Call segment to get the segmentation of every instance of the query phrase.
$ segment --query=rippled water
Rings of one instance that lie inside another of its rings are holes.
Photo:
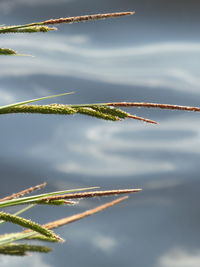
[[[66,188],[93,186],[99,186],[103,188],[140,187],[144,189],[142,193],[131,196],[127,202],[95,216],[62,228],[58,232],[68,241],[63,245],[55,245],[53,253],[43,256],[35,254],[30,258],[1,257],[1,266],[40,266],[44,267],[65,266],[74,267],[78,266],[177,267],[200,267],[200,236],[199,231],[200,219],[198,206],[200,189],[199,169],[200,133],[200,114],[144,109],[131,109],[132,113],[160,121],[160,126],[149,125],[134,121],[128,121],[116,123],[106,122],[80,116],[67,117],[30,115],[7,115],[1,117],[0,166],[2,180],[0,191],[3,195],[46,181],[50,184],[48,190],[60,190]],[[142,101],[187,105],[199,105],[200,89],[200,69],[199,6],[198,1],[156,1],[113,1],[71,0],[47,1],[1,0],[0,5],[1,24],[20,24],[43,19],[93,13],[130,10],[136,10],[136,16],[81,24],[60,26],[59,31],[47,34],[25,35],[1,35],[1,47],[8,47],[35,57],[1,57],[0,66],[0,105],[69,91],[76,91],[76,94],[63,97],[56,100],[61,103],[84,103],[120,101]],[[26,214],[38,221],[45,222],[104,203],[100,198],[93,201],[85,201],[77,208],[54,208],[42,207]],[[1,232],[7,231],[15,228],[3,226]]]

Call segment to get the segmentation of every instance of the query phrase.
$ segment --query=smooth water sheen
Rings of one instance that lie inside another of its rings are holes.
[[[123,122],[107,122],[83,116],[7,115],[1,117],[0,148],[0,161],[1,181],[0,192],[2,196],[47,181],[50,186],[45,190],[60,190],[79,187],[100,186],[104,189],[123,188],[143,188],[143,192],[130,196],[128,201],[99,214],[57,230],[67,241],[64,245],[50,244],[54,249],[53,253],[47,255],[33,254],[31,258],[7,257],[1,256],[0,263],[2,267],[14,266],[69,267],[111,266],[118,267],[200,267],[200,217],[199,213],[200,189],[199,166],[200,152],[200,114],[183,112],[133,108],[129,112],[159,121],[160,125],[149,125],[138,121],[130,120]],[[0,0],[1,24],[21,24],[53,18],[107,12],[136,10],[136,16],[69,25],[60,25],[58,31],[45,34],[1,35],[1,46],[15,49],[20,53],[34,56],[20,57],[0,57],[0,105],[71,91],[77,93],[53,100],[60,103],[87,103],[121,101],[140,101],[199,106],[200,93],[200,44],[199,29],[200,19],[199,12],[200,4],[194,0],[187,1],[157,0],[114,1],[70,0],[45,1],[33,0]],[[78,207],[39,207],[25,214],[41,223],[57,219],[101,204],[112,198],[82,201]],[[16,231],[20,229],[5,223],[1,228],[1,233],[8,231]],[[41,103],[53,103],[49,100]]]

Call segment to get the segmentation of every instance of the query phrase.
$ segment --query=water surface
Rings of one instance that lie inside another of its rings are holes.
[[[7,115],[1,117],[0,166],[2,180],[0,191],[2,196],[45,181],[49,184],[48,190],[90,186],[100,186],[104,189],[111,188],[142,187],[144,192],[131,196],[127,202],[95,216],[62,228],[57,231],[68,241],[63,245],[52,245],[55,251],[48,255],[34,254],[31,258],[1,257],[1,266],[40,266],[44,267],[65,266],[74,267],[78,266],[175,267],[196,267],[200,265],[199,225],[200,219],[198,206],[200,189],[199,168],[200,138],[199,114],[145,109],[131,109],[132,113],[159,121],[159,126],[149,125],[136,121],[106,122],[78,115],[70,117],[30,115]],[[88,23],[60,26],[59,31],[47,34],[25,35],[1,35],[1,47],[8,47],[35,57],[2,57],[0,63],[0,105],[69,91],[76,91],[76,94],[56,99],[60,103],[84,103],[122,101],[142,101],[187,105],[199,105],[200,89],[200,72],[199,3],[195,1],[138,1],[110,1],[73,0],[45,1],[1,0],[0,4],[1,24],[19,24],[51,18],[104,12],[136,10],[136,16]],[[55,208],[42,207],[26,213],[42,223],[87,209],[104,202],[101,198],[93,201],[82,201],[80,206]],[[16,230],[13,226],[4,225],[0,232]]]

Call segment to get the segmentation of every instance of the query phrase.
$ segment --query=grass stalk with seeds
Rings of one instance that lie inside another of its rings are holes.
[[[129,194],[137,193],[142,190],[138,188],[103,190],[97,190],[99,187],[82,188],[67,190],[53,192],[28,196],[27,195],[45,187],[47,183],[43,183],[10,195],[0,199],[0,224],[7,223],[12,223],[27,229],[16,232],[0,235],[0,254],[7,255],[14,255],[23,256],[30,252],[37,252],[46,253],[52,250],[46,246],[34,245],[27,243],[18,243],[18,241],[28,242],[32,240],[51,242],[63,242],[63,239],[52,230],[62,226],[79,220],[95,214],[120,203],[127,200]],[[143,118],[125,111],[121,108],[135,108],[139,107],[148,108],[155,108],[188,111],[200,111],[199,107],[182,106],[167,104],[128,102],[98,103],[88,104],[79,104],[75,105],[69,104],[58,104],[36,105],[35,102],[42,100],[54,98],[60,96],[71,94],[66,92],[65,94],[55,95],[14,103],[8,105],[0,106],[0,115],[12,114],[20,113],[53,115],[51,114],[62,115],[72,115],[79,114],[109,121],[120,121],[126,119],[131,119],[138,120],[153,124],[157,124],[157,122],[148,118]],[[87,198],[125,195],[86,211],[49,222],[43,225],[39,223],[23,217],[22,216],[26,211],[35,208],[39,205],[62,205],[71,208],[86,198]],[[135,14],[133,12],[120,12],[114,13],[88,15],[73,17],[53,19],[21,25],[0,26],[0,34],[27,33],[48,32],[56,30],[52,25],[59,24],[68,24],[80,22],[93,21],[103,19],[121,17]],[[0,56],[23,55],[18,53],[12,48],[0,48]],[[12,206],[21,207],[16,213],[11,213],[4,210]]]

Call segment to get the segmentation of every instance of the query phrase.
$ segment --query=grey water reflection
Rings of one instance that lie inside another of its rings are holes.
[[[200,181],[199,177],[200,137],[199,114],[141,109],[132,109],[133,113],[160,121],[160,126],[148,125],[133,121],[115,123],[100,121],[79,116],[74,117],[11,115],[1,117],[0,166],[2,180],[0,190],[1,196],[44,181],[49,183],[49,190],[59,190],[66,188],[93,186],[97,185],[103,188],[140,187],[144,189],[142,193],[133,196],[125,203],[106,212],[57,230],[67,241],[63,246],[53,245],[55,251],[48,255],[34,255],[30,258],[1,257],[0,262],[1,266],[40,266],[44,267],[65,266],[81,266],[189,267],[200,267],[200,237],[199,232],[200,218],[198,210]],[[110,101],[142,101],[178,104],[199,105],[200,89],[200,66],[199,11],[200,4],[196,1],[161,1],[112,1],[70,0],[49,1],[0,0],[0,11],[3,24],[20,23],[62,16],[136,9],[137,14],[132,17],[89,23],[60,26],[56,33],[30,35],[5,35],[1,37],[2,46],[13,48],[20,52],[35,57],[2,57],[0,63],[0,105],[32,98],[76,90],[76,94],[57,99],[60,103],[86,103]],[[98,205],[103,201],[98,199],[93,202],[84,200],[78,208],[53,208],[44,207],[27,212],[27,216],[45,222]],[[16,229],[9,225],[4,225],[1,229],[1,233]]]

